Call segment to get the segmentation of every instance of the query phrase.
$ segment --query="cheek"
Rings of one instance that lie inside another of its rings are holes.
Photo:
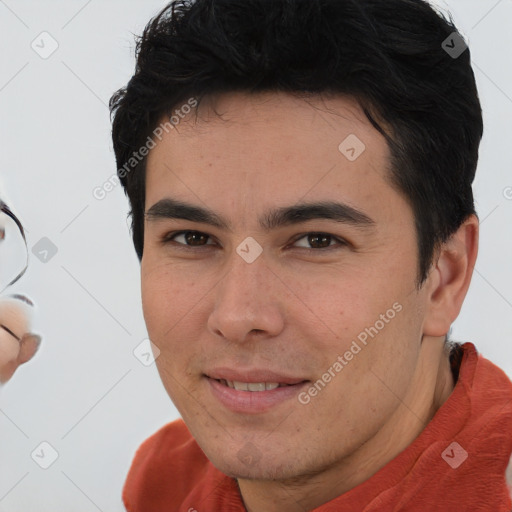
[[[311,307],[318,321],[326,326],[337,339],[337,343],[344,342],[355,337],[368,326],[372,325],[379,318],[379,314],[384,312],[392,306],[393,301],[385,296],[381,296],[375,286],[375,281],[355,273],[338,274],[334,280],[332,275],[326,276],[322,286],[318,286],[320,282],[316,281],[315,286],[308,286],[303,293]]]
[[[353,383],[362,379],[373,368],[380,373],[388,373],[392,367],[399,372],[401,364],[410,363],[419,347],[419,341],[421,333],[421,311],[417,295],[409,291],[414,280],[396,275],[379,273],[369,269],[346,273],[335,282],[324,280],[319,281],[323,286],[309,286],[304,288],[303,293],[309,294],[310,306],[315,313],[316,322],[323,331],[318,331],[305,321],[304,327],[316,353],[323,352],[323,357],[319,358],[320,368],[329,368],[334,364],[338,356],[342,356],[343,374],[350,374],[349,381]],[[320,332],[325,332],[327,336],[322,336]]]
[[[141,289],[143,314],[150,340],[159,348],[160,354],[156,361],[157,366],[161,372],[164,383],[170,379],[163,372],[176,376],[184,374],[190,366],[190,360],[197,354],[199,349],[197,342],[201,337],[201,331],[207,321],[200,317],[209,287],[204,287],[175,265],[158,264],[151,266],[145,261],[141,268]]]
[[[155,337],[155,341],[164,338],[180,319],[186,316],[193,307],[196,284],[193,279],[186,278],[179,269],[169,264],[154,263],[148,258],[141,264],[141,289],[143,313],[149,333]]]
[[[155,362],[163,384],[169,395],[177,407],[181,410],[179,404],[187,398],[182,396],[182,389],[189,386],[185,385],[187,368],[189,367],[187,350],[191,345],[188,339],[184,341],[183,337],[186,333],[184,329],[188,322],[186,312],[187,296],[180,291],[181,284],[169,272],[153,270],[148,272],[147,267],[141,269],[141,287],[143,314],[149,338],[154,345],[158,346],[159,354]]]

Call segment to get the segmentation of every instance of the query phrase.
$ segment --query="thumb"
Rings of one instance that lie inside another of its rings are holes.
[[[39,348],[41,341],[41,336],[30,333],[26,333],[20,341],[20,350],[17,361],[19,365],[23,364],[30,360],[35,354]]]

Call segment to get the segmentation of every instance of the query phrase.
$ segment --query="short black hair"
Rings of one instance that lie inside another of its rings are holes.
[[[145,201],[145,158],[139,158],[130,169],[125,165],[151,136],[163,117],[172,115],[173,109],[194,97],[199,105],[203,98],[231,92],[286,92],[297,96],[336,94],[355,98],[371,123],[386,138],[391,154],[390,182],[407,198],[414,214],[419,251],[418,286],[427,278],[436,250],[475,211],[472,188],[483,130],[482,112],[468,49],[449,15],[445,16],[423,0],[175,0],[148,23],[136,46],[137,62],[135,72],[128,84],[113,95],[110,104],[113,121],[113,142],[119,177],[130,202],[133,240],[138,257],[142,259]],[[448,50],[457,47],[459,55]]]

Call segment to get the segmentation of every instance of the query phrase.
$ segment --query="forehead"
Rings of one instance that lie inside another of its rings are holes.
[[[253,94],[238,92],[222,95],[202,101],[197,112],[183,117],[178,124],[167,130],[148,156],[146,182],[146,209],[170,193],[174,198],[204,202],[219,210],[236,205],[254,209],[275,204],[277,198],[284,204],[291,204],[303,200],[341,200],[356,207],[357,201],[377,195],[385,189],[387,194],[395,193],[388,182],[390,158],[389,150],[385,139],[370,123],[356,100],[348,97],[309,96],[304,99],[284,93],[263,93]]]
[[[320,151],[312,153],[313,158],[329,145],[331,149],[338,149],[339,144],[349,135],[356,135],[371,147],[372,153],[381,150],[384,159],[387,155],[387,145],[381,134],[371,125],[358,102],[354,98],[346,96],[309,95],[302,97],[281,92],[263,92],[257,93],[233,92],[203,98],[197,110],[186,115],[172,116],[174,126],[163,133],[163,138],[168,144],[177,143],[180,134],[180,145],[184,138],[191,139],[186,143],[205,145],[212,141],[218,142],[228,139],[240,145],[244,144],[246,149],[260,149],[263,143],[269,151],[293,149],[298,152],[299,148],[311,150],[316,146]],[[164,116],[161,121],[163,125],[168,119]],[[287,144],[274,145],[278,140]],[[181,110],[180,106],[176,106],[175,112]],[[215,148],[209,147],[210,153]],[[219,152],[225,151],[223,146]]]

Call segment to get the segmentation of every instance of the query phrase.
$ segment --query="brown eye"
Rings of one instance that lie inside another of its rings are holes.
[[[314,248],[324,248],[330,246],[332,239],[333,238],[329,235],[317,234],[311,234],[313,235],[308,235],[308,243]]]
[[[183,231],[181,232],[173,233],[166,236],[164,242],[174,242],[180,245],[191,247],[210,245],[210,243],[207,243],[210,238],[210,236],[204,233],[196,231]]]
[[[203,233],[195,232],[187,232],[184,234],[187,244],[192,245],[204,245],[206,241],[207,241],[209,237]]]
[[[347,245],[344,241],[332,235],[325,233],[309,233],[296,241],[295,243],[300,247],[308,249],[325,249],[342,245]],[[300,244],[297,242],[301,242]]]

